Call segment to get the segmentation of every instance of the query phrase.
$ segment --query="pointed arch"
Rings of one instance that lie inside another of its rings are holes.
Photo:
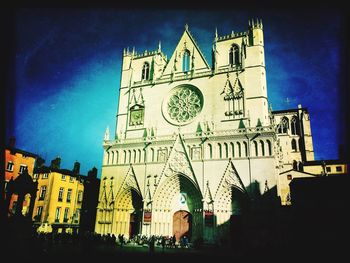
[[[261,156],[265,156],[265,151],[264,142],[261,140],[259,141],[260,147]]]
[[[299,129],[298,120],[297,116],[293,116],[291,120],[291,134],[294,135],[298,135],[300,134]]]
[[[257,156],[258,156],[258,145],[256,141],[253,141],[254,149],[254,155]]]
[[[237,142],[237,148],[238,154],[237,152],[238,156],[238,157],[242,157],[241,150],[241,146],[240,142]]]
[[[212,146],[209,142],[208,144],[208,149],[209,159],[212,159],[213,157],[213,151]]]
[[[220,158],[221,160],[222,156],[222,146],[219,142],[218,145],[218,158]]]
[[[267,146],[267,151],[269,156],[273,155],[272,154],[271,140],[270,142],[270,140],[266,140]]]
[[[234,144],[235,143],[231,142],[230,141],[231,153],[232,158],[236,157],[235,156]]]
[[[149,75],[150,71],[150,66],[148,62],[145,62],[143,65],[142,70],[142,74],[141,79],[144,80],[149,80],[150,74]]]
[[[234,44],[232,44],[231,48],[230,46],[229,55],[229,63],[231,67],[236,66],[240,64],[239,52],[239,48],[238,45]]]
[[[243,148],[244,157],[247,157],[248,155],[248,147],[247,142],[244,141],[243,144],[244,150]]]
[[[190,51],[186,49],[183,54],[182,63],[182,71],[184,72],[188,72],[190,69]]]
[[[230,157],[228,155],[229,152],[228,145],[225,141],[224,146],[225,153],[224,151],[224,157],[226,158]]]

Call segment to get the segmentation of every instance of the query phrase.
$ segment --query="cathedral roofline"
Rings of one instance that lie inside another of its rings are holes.
[[[282,110],[272,111],[272,115],[273,114],[288,113],[297,112],[300,110],[306,111],[306,112],[308,111],[307,108],[298,108],[296,109],[290,109]]]

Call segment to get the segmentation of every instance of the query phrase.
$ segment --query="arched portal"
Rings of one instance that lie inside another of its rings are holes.
[[[175,235],[177,241],[179,241],[182,237],[186,236],[187,237],[191,240],[192,232],[192,215],[188,211],[182,210],[178,210],[180,211],[175,212],[173,216],[173,235]]]
[[[158,235],[171,236],[175,234],[173,230],[178,230],[186,225],[189,229],[190,237],[194,240],[203,236],[203,209],[202,196],[201,192],[192,179],[182,174],[174,174],[167,179],[157,190],[153,199],[152,216],[152,235]],[[181,235],[182,231],[181,230],[176,238],[178,239]],[[180,219],[181,215],[186,218]]]
[[[129,187],[122,192],[118,197],[116,203],[116,208],[117,210],[115,224],[116,222],[116,234],[123,234],[127,237],[130,238],[141,233],[142,209],[143,204],[142,202],[142,198],[139,192],[133,188]]]

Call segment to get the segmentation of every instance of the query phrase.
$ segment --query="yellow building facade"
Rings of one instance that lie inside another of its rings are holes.
[[[84,188],[82,175],[79,174],[79,163],[76,162],[73,170],[60,169],[58,164],[50,166],[52,167],[43,167],[37,168],[34,172],[34,178],[38,183],[38,190],[33,212],[33,218],[34,224],[37,228],[38,232],[69,232],[67,233],[77,232],[79,228],[80,218],[80,212],[82,205]]]
[[[8,184],[10,180],[15,180],[26,168],[29,174],[29,175],[33,176],[33,172],[38,155],[16,148],[15,147],[14,139],[12,139],[9,146],[5,150],[5,175],[4,188],[6,193],[7,184]],[[16,209],[17,202],[18,196],[14,193],[10,198],[12,199],[9,200],[8,213],[9,216],[15,213]],[[30,195],[26,195],[23,204],[22,214],[25,215],[29,212],[30,199]],[[5,196],[5,200],[9,197]]]

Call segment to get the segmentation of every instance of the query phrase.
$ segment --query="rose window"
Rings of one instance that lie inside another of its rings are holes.
[[[166,102],[166,107],[165,111],[169,121],[174,122],[179,125],[183,125],[188,123],[200,113],[202,108],[203,102],[203,98],[201,93],[196,87],[192,86],[181,86],[172,90]]]

